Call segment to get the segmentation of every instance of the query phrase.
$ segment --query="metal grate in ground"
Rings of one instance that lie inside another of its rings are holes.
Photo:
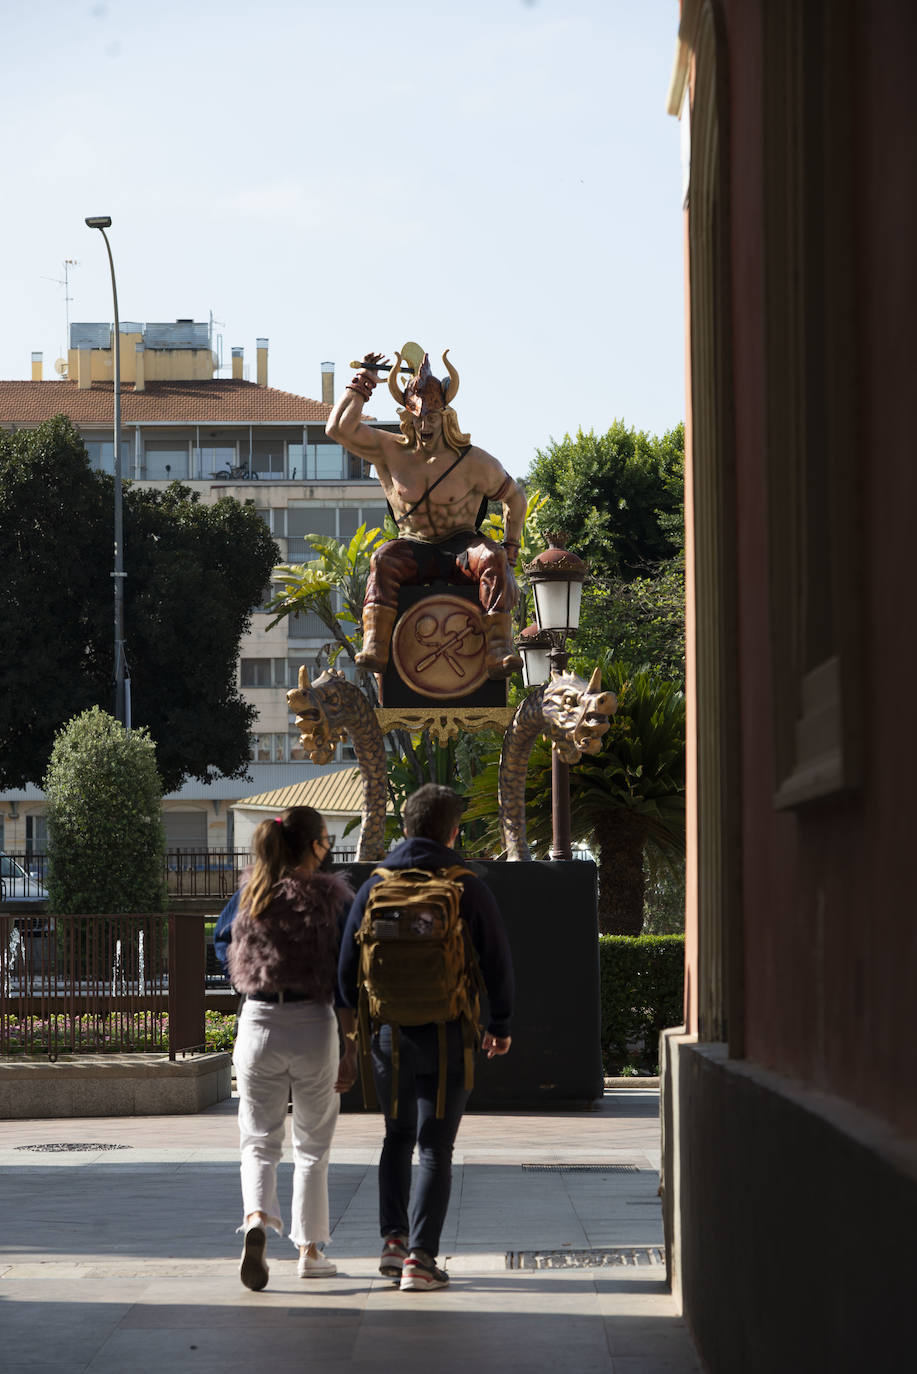
[[[601,1173],[632,1173],[639,1172],[639,1166],[631,1163],[522,1163],[521,1167],[524,1171],[566,1173],[596,1172]]]
[[[657,1246],[636,1246],[584,1250],[522,1251],[506,1252],[506,1269],[523,1270],[647,1266],[664,1264],[664,1250]]]
[[[104,1143],[65,1142],[63,1143],[47,1143],[23,1145],[13,1147],[18,1150],[43,1153],[96,1152],[114,1151],[133,1148],[127,1145]]]

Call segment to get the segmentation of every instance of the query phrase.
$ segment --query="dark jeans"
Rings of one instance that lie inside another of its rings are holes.
[[[444,1118],[437,1119],[435,1113],[438,1082],[438,1039],[435,1025],[399,1029],[398,1114],[391,1118],[392,1092],[391,1029],[384,1025],[372,1039],[372,1064],[379,1105],[385,1115],[386,1133],[379,1166],[380,1228],[382,1235],[396,1234],[409,1236],[409,1247],[421,1249],[436,1258],[451,1191],[453,1145],[469,1094],[464,1085],[464,1067],[460,1023],[454,1022],[447,1026],[447,1080]],[[411,1191],[412,1152],[416,1141],[419,1155],[419,1175]]]

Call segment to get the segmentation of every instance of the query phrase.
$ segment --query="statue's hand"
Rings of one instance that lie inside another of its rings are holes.
[[[390,366],[389,360],[384,357],[382,353],[370,352],[363,355],[362,366],[372,373],[382,368],[386,368]]]

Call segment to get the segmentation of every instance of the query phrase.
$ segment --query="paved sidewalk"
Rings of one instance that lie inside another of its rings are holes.
[[[296,1278],[294,1246],[278,1237],[269,1239],[270,1286],[251,1294],[238,1281],[240,1203],[235,1100],[192,1117],[50,1119],[0,1122],[0,1204],[4,1221],[0,1251],[0,1347],[5,1374],[253,1374],[276,1362],[289,1372],[317,1363],[322,1373],[389,1368],[447,1374],[560,1369],[589,1374],[698,1374],[700,1367],[665,1285],[658,1185],[658,1092],[632,1089],[607,1093],[602,1105],[582,1112],[467,1114],[458,1135],[451,1206],[439,1256],[453,1278],[448,1291],[404,1295],[379,1275],[375,1168],[380,1146],[380,1117],[343,1115],[335,1138],[330,1177],[335,1279],[306,1281]],[[291,1171],[288,1149],[281,1170],[281,1201],[289,1206]],[[48,1152],[25,1147],[87,1147]]]

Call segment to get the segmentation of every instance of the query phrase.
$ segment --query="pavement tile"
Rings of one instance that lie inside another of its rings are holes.
[[[689,1335],[678,1318],[661,1267],[506,1270],[509,1251],[661,1244],[663,1227],[657,1196],[658,1104],[654,1091],[609,1094],[595,1111],[466,1115],[456,1148],[452,1200],[440,1247],[453,1279],[448,1291],[405,1295],[376,1272],[379,1242],[376,1173],[383,1127],[379,1116],[348,1112],[339,1122],[330,1174],[333,1238],[329,1253],[340,1268],[334,1279],[305,1283],[295,1275],[295,1250],[286,1239],[270,1236],[270,1285],[252,1294],[238,1282],[239,1185],[235,1102],[219,1104],[193,1117],[0,1121],[0,1164],[18,1204],[6,1222],[0,1254],[0,1309],[4,1374],[210,1374],[249,1374],[270,1365],[315,1363],[326,1374],[345,1370],[378,1374],[380,1360],[407,1373],[468,1374],[469,1369],[513,1374],[554,1367],[591,1374],[698,1374]],[[637,1173],[523,1171],[523,1163],[637,1163]],[[123,1144],[127,1149],[34,1154],[18,1144]],[[280,1177],[281,1202],[288,1209],[292,1174],[288,1148]]]

